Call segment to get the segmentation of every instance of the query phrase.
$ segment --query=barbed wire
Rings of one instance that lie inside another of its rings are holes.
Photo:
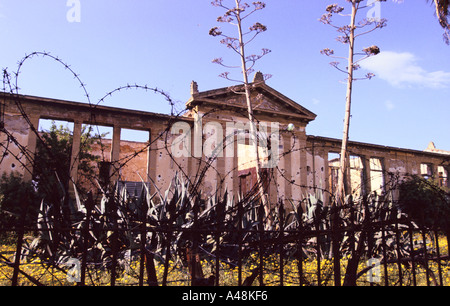
[[[165,277],[163,283],[167,283],[168,264],[171,257],[171,239],[180,239],[182,235],[194,247],[201,237],[191,238],[196,234],[204,234],[216,241],[217,249],[212,251],[209,244],[210,239],[195,247],[216,262],[216,272],[219,271],[219,260],[236,266],[240,266],[216,250],[219,248],[239,248],[249,254],[253,251],[259,252],[260,277],[262,281],[262,261],[264,255],[279,252],[280,256],[288,256],[289,252],[302,252],[308,249],[311,254],[316,257],[320,266],[320,256],[322,252],[319,239],[330,240],[334,233],[330,231],[332,224],[331,216],[332,210],[326,208],[327,202],[325,198],[329,199],[328,204],[333,202],[332,182],[326,177],[328,170],[314,168],[308,172],[308,164],[300,164],[300,154],[307,160],[308,153],[315,159],[317,155],[325,160],[320,167],[326,167],[329,156],[324,156],[324,152],[332,153],[340,151],[326,142],[302,142],[293,131],[281,129],[272,143],[271,132],[257,134],[257,140],[263,147],[278,146],[283,148],[278,157],[279,161],[284,161],[281,165],[274,163],[267,171],[264,180],[254,182],[249,188],[242,188],[242,183],[239,173],[241,162],[238,155],[232,163],[223,168],[219,161],[225,164],[227,156],[220,156],[219,151],[224,152],[229,145],[237,146],[235,138],[240,137],[246,141],[251,140],[248,129],[233,131],[232,135],[226,135],[215,142],[215,149],[212,154],[198,156],[191,154],[184,162],[172,152],[173,138],[177,133],[172,128],[180,121],[188,123],[190,127],[189,134],[193,131],[193,120],[185,116],[191,109],[176,110],[177,103],[164,90],[146,85],[128,84],[116,88],[107,93],[95,103],[92,103],[86,87],[77,73],[61,59],[46,52],[33,52],[22,59],[16,72],[14,86],[10,75],[5,68],[3,74],[2,106],[8,98],[19,111],[19,115],[28,126],[29,133],[33,133],[44,150],[52,157],[52,149],[41,135],[46,131],[39,132],[29,115],[35,116],[39,114],[28,114],[19,91],[19,76],[26,62],[34,58],[49,58],[58,63],[73,76],[84,92],[89,106],[90,114],[88,134],[92,131],[91,126],[97,126],[97,134],[93,136],[100,144],[102,154],[100,162],[110,162],[113,167],[107,178],[118,177],[118,183],[121,179],[121,172],[130,163],[143,153],[147,154],[147,162],[152,154],[164,152],[173,164],[172,169],[163,169],[162,174],[169,177],[171,173],[179,173],[187,184],[194,213],[189,222],[193,226],[169,224],[177,217],[188,217],[175,214],[160,224],[160,227],[148,227],[146,217],[141,221],[136,211],[129,225],[125,210],[120,212],[113,198],[101,205],[110,205],[109,210],[117,210],[115,217],[107,216],[112,222],[103,224],[102,230],[116,232],[108,237],[105,245],[113,246],[115,241],[119,241],[118,235],[124,235],[128,232],[144,232],[140,237],[142,256],[149,247],[153,256],[158,257],[164,264]],[[120,92],[129,90],[138,90],[162,96],[170,107],[170,114],[165,117],[166,121],[154,130],[150,130],[149,140],[129,153],[124,154],[115,160],[109,160],[103,150],[109,140],[102,136],[98,128],[102,121],[95,117],[100,105],[106,103],[107,99]],[[24,169],[33,175],[32,171],[44,166],[36,162],[36,153],[21,142],[7,124],[1,124],[1,131],[6,137],[0,145],[3,151],[0,161],[1,164],[9,154],[16,159]],[[55,218],[53,227],[46,228],[41,226],[40,231],[55,235],[50,244],[53,248],[59,248],[58,241],[80,243],[79,238],[71,237],[72,231],[82,231],[81,222],[74,229],[73,224],[56,223],[64,219]],[[222,199],[225,192],[232,188],[226,184],[232,181],[234,196],[234,207],[227,207],[225,202],[216,203],[214,214],[203,220],[208,222],[198,224],[200,204],[205,199]],[[357,205],[361,210],[371,200],[370,195],[364,194],[371,183],[362,174],[356,184],[350,183],[349,187],[355,190],[351,195],[359,194],[364,199],[353,207],[354,200],[349,199],[348,205],[342,208],[341,213],[354,213]],[[244,230],[238,224],[243,222],[243,206],[247,203],[253,203],[245,208],[245,213],[255,215],[255,225],[249,230],[245,229],[245,236],[253,238],[244,242],[231,240],[221,244],[222,236],[231,235],[235,232],[242,234]],[[403,174],[390,172],[383,166],[380,171],[384,178],[379,190],[390,197]],[[261,186],[266,188],[267,196],[275,200],[271,205],[271,214],[267,216],[260,212],[261,208],[259,191]],[[138,173],[143,183],[150,183],[156,190],[150,197],[154,198],[156,194],[163,195],[164,191],[157,181],[148,170],[153,165],[147,165],[146,176],[143,177]],[[365,237],[364,223],[359,224],[360,228],[354,228],[352,217],[344,216],[341,221],[349,224],[339,230],[342,232],[354,233],[359,230],[359,237]],[[125,260],[120,250],[114,250],[112,256],[103,260],[103,265],[114,266],[111,270],[115,272],[115,266],[118,260]],[[64,205],[68,201],[67,190],[62,203],[58,202],[59,199],[48,199],[51,203],[50,207],[56,214],[65,209]],[[201,117],[206,121],[216,119],[223,109],[217,107],[206,111]],[[48,194],[57,193],[51,183],[53,178],[47,177],[38,177],[44,182],[43,186]],[[77,186],[81,183],[73,180],[69,172],[62,175],[55,171],[50,175],[55,175],[58,180],[67,181]],[[100,188],[100,169],[93,165],[99,171],[92,177],[90,189]],[[247,117],[246,110],[236,108],[230,111],[232,119]],[[152,240],[158,235],[166,235],[161,241],[162,247],[156,251]],[[81,161],[81,146],[86,145],[88,140],[84,139],[76,156],[71,156],[71,160]],[[56,260],[46,257],[45,265],[49,266],[60,263],[60,259]],[[327,185],[310,184],[307,178],[311,176]],[[299,242],[299,233],[310,235],[301,238],[317,238],[316,242],[311,242],[310,239]],[[284,219],[283,210],[293,211],[288,222]],[[275,225],[269,230],[262,227],[268,220]],[[309,222],[309,232],[301,232],[302,227]],[[81,195],[88,199],[84,204],[85,208],[88,206],[90,193]],[[307,219],[303,224],[299,215],[306,213]],[[95,265],[100,263],[87,261],[85,265]],[[11,143],[18,147],[18,153],[12,148]],[[109,194],[118,198],[117,192],[113,191]],[[370,160],[364,165],[371,170]],[[293,173],[295,164],[300,168],[294,170],[302,174]],[[350,237],[342,246],[356,238]],[[69,169],[76,167],[75,162],[69,165]],[[207,192],[206,187],[209,183],[212,189]],[[286,188],[282,191],[278,186],[282,184]],[[258,125],[264,123],[255,117]],[[286,163],[295,159],[297,163]],[[201,131],[203,145],[204,131]],[[84,219],[90,221],[87,213]],[[93,226],[100,224],[100,218]],[[240,148],[233,147],[235,153]],[[78,255],[80,250],[72,250]],[[248,159],[250,164],[256,160]],[[362,167],[356,171],[365,171]],[[167,202],[168,209],[172,203]],[[354,153],[350,149],[349,156]],[[176,192],[168,188],[168,192]],[[149,232],[152,236],[145,236]],[[376,179],[370,176],[371,181]],[[283,253],[283,247],[287,254]],[[177,237],[171,236],[176,233]],[[172,256],[178,255],[180,251]]]
[[[156,138],[152,139],[140,148],[114,161],[116,163],[111,176],[116,175],[140,154],[145,153],[150,154],[150,151],[157,151],[164,150],[175,166],[175,171],[182,173],[184,178],[190,182],[192,190],[200,190],[207,173],[211,173],[218,178],[215,193],[230,187],[225,186],[228,177],[234,177],[238,171],[238,167],[234,166],[225,173],[214,165],[219,156],[190,156],[191,165],[197,165],[196,169],[192,168],[187,171],[172,153],[170,140],[172,127],[177,121],[185,119],[184,114],[191,109],[186,108],[179,110],[174,109],[177,104],[169,94],[160,88],[130,83],[116,88],[108,92],[95,103],[92,103],[90,95],[85,84],[78,73],[68,64],[57,56],[52,55],[49,51],[27,53],[19,62],[17,69],[14,73],[14,85],[11,81],[11,76],[5,68],[3,72],[3,91],[10,94],[8,98],[13,100],[21,115],[28,125],[30,130],[51,156],[51,150],[42,138],[41,134],[30,119],[23,106],[19,92],[19,79],[26,62],[36,58],[48,58],[54,61],[64,68],[76,81],[83,92],[91,111],[90,120],[90,126],[97,126],[97,133],[95,137],[101,144],[104,140],[100,132],[95,110],[100,105],[106,103],[107,99],[120,92],[131,90],[140,90],[161,95],[166,101],[170,107],[170,113],[167,125],[161,129]],[[277,163],[269,172],[268,178],[272,183],[283,179],[285,184],[304,190],[314,189],[324,193],[331,197],[333,193],[328,186],[311,186],[293,178],[291,171],[285,170],[292,165],[285,165],[282,169]],[[2,130],[7,136],[6,144],[2,144],[3,152],[0,161],[4,161],[6,154],[13,154],[8,144],[13,142],[19,149],[21,156],[15,154],[14,158],[26,158],[22,165],[26,171],[31,171],[24,166],[28,163],[34,168],[40,166],[35,164],[34,156],[35,152],[31,152],[15,138],[14,133],[7,130],[6,126],[2,126]],[[293,132],[281,129],[279,137],[284,134],[292,140],[288,148],[283,147],[283,151],[279,156],[279,160],[285,159],[290,155],[297,159],[297,153],[320,149],[328,152],[331,148],[322,143],[319,147],[317,143],[310,146],[300,146]],[[208,110],[201,117],[207,119],[222,111],[220,107]],[[238,117],[245,117],[247,112],[243,109],[234,109],[233,114]],[[267,139],[263,139],[259,133],[257,141],[267,144]],[[103,151],[105,147],[101,145],[102,155],[102,161],[108,160]],[[222,145],[225,150],[228,135],[222,139]],[[358,189],[371,183],[361,181]],[[77,156],[73,156],[74,162],[80,159],[81,149]],[[276,187],[277,199],[282,193]],[[388,175],[387,169],[382,169],[383,175]],[[317,171],[313,169],[312,175],[316,177]],[[306,165],[303,165],[301,171],[306,171]],[[255,117],[256,124],[262,123]],[[157,145],[159,140],[163,144]],[[257,185],[264,182],[256,182]],[[147,177],[145,179],[156,179]],[[3,101],[8,97],[4,96]],[[75,165],[71,164],[70,169]]]

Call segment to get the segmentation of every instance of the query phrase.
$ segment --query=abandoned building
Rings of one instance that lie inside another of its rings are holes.
[[[22,174],[25,180],[32,180],[33,162],[38,136],[37,130],[41,120],[46,119],[66,121],[73,123],[73,136],[70,177],[72,184],[78,183],[78,156],[83,125],[95,125],[112,127],[112,136],[92,148],[94,154],[102,155],[102,160],[113,166],[109,172],[112,181],[119,180],[128,184],[150,182],[153,189],[165,190],[176,172],[181,173],[188,179],[194,179],[201,165],[209,162],[211,166],[206,172],[201,186],[203,194],[208,195],[225,189],[234,194],[245,194],[255,182],[255,165],[251,157],[252,146],[248,133],[239,141],[239,134],[233,131],[224,139],[221,135],[231,127],[249,124],[245,95],[238,93],[243,88],[229,87],[200,92],[195,81],[191,85],[191,97],[186,103],[186,111],[181,117],[162,114],[23,95],[2,94],[2,130],[0,137],[2,154],[0,173],[15,171]],[[337,181],[338,163],[341,140],[306,134],[308,123],[315,119],[316,115],[269,86],[261,79],[256,78],[251,85],[254,116],[257,120],[260,131],[264,130],[269,137],[259,143],[261,151],[260,160],[269,160],[268,146],[273,153],[271,166],[263,168],[269,179],[266,191],[272,203],[282,199],[301,200],[304,196],[317,190],[333,193]],[[349,141],[349,166],[346,190],[356,195],[366,194],[375,191],[382,192],[385,185],[394,176],[413,174],[435,179],[443,186],[449,186],[450,152],[437,150],[431,142],[427,149],[422,151]],[[148,142],[136,142],[121,140],[121,129],[130,129],[148,132]],[[224,148],[212,159],[200,150],[206,147],[206,141],[214,148]],[[179,148],[182,154],[171,151],[184,132],[184,140]]]

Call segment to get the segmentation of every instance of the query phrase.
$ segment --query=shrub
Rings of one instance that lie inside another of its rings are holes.
[[[39,198],[31,182],[25,182],[22,180],[22,176],[13,172],[9,175],[3,174],[0,179],[0,228],[3,229],[14,230],[19,225],[34,225],[36,220],[39,207]],[[6,231],[0,231],[0,239],[4,239],[8,236]]]
[[[431,227],[436,227],[447,231],[450,230],[450,199],[449,194],[432,181],[416,176],[412,176],[401,183],[399,187],[399,203],[400,209],[420,225]]]
[[[66,126],[61,125],[59,126],[53,121],[49,130],[41,134],[42,142],[37,142],[37,152],[34,163],[34,169],[33,178],[37,183],[37,187],[40,193],[49,196],[55,196],[55,190],[58,190],[62,183],[64,190],[68,190],[70,178],[71,161],[73,137],[73,132]],[[79,182],[88,181],[95,176],[95,169],[94,164],[100,161],[99,157],[91,154],[92,145],[100,139],[106,136],[106,133],[100,134],[92,134],[92,127],[83,126],[81,132],[80,150],[77,156],[79,162],[78,167]],[[78,184],[77,188],[82,192],[87,192],[88,188],[82,184]],[[62,195],[56,194],[56,200]]]

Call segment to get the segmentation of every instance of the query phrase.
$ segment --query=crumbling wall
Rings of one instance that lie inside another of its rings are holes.
[[[0,169],[1,174],[5,173],[8,174],[14,171],[23,175],[25,171],[24,167],[26,162],[26,159],[21,149],[17,144],[16,141],[20,144],[28,144],[28,137],[30,133],[26,120],[19,114],[6,113],[4,116],[4,123],[12,137],[11,137],[4,133],[0,133],[0,141],[3,153],[1,156]]]
[[[30,122],[37,128],[40,119],[62,120],[74,123],[74,139],[72,155],[73,168],[71,175],[72,182],[77,183],[77,169],[76,158],[80,145],[80,131],[83,124],[103,125],[114,128],[110,139],[102,142],[103,147],[94,146],[93,154],[103,150],[103,160],[112,162],[119,170],[113,178],[137,182],[141,180],[155,182],[154,190],[166,191],[177,171],[184,179],[196,180],[204,167],[208,167],[198,188],[207,198],[218,191],[227,191],[237,196],[243,182],[239,176],[240,172],[252,168],[250,154],[242,154],[242,150],[249,149],[248,135],[244,137],[244,142],[238,145],[237,134],[232,134],[231,139],[219,138],[211,142],[216,147],[223,146],[223,153],[210,161],[201,150],[199,156],[195,154],[195,141],[200,141],[200,149],[215,137],[217,131],[207,127],[215,126],[222,130],[223,136],[227,136],[227,124],[248,123],[248,119],[242,111],[230,110],[241,100],[222,101],[219,109],[194,107],[184,116],[176,117],[166,115],[65,101],[23,96],[6,101],[5,128],[11,137],[4,133],[0,134],[3,151],[0,173],[8,173],[13,170],[20,172],[29,178],[33,168],[32,159],[36,145],[36,136]],[[306,135],[306,127],[309,119],[294,118],[287,114],[272,113],[267,110],[255,111],[259,124],[269,126],[273,122],[277,123],[277,137],[272,139],[272,145],[278,149],[277,161],[267,171],[270,184],[267,189],[271,202],[276,203],[279,198],[300,203],[308,193],[323,191],[325,202],[333,192],[333,184],[337,160],[330,160],[331,153],[339,154],[341,141],[337,139]],[[347,190],[358,196],[374,192],[383,192],[383,188],[394,178],[413,174],[437,178],[444,185],[448,186],[449,155],[436,150],[427,152],[362,143],[349,142],[350,168],[347,179]],[[133,142],[120,140],[120,129],[135,129],[149,132],[149,142]],[[190,140],[186,144],[189,154],[172,154],[172,144],[184,132]],[[267,98],[261,99],[260,108],[276,107]],[[27,121],[17,108],[17,98],[25,114],[29,114]],[[175,122],[181,122],[184,130],[171,129]],[[195,129],[199,115],[203,119]],[[262,154],[263,160],[268,158]]]
[[[439,151],[439,153],[427,151],[422,151],[376,145],[372,144],[353,142],[349,142],[348,151],[349,168],[346,176],[346,192],[356,197],[375,192],[382,193],[392,186],[410,175],[421,175],[425,178],[437,180],[443,187],[450,187],[448,179],[448,171],[450,167],[450,152]],[[310,192],[314,188],[321,188],[325,186],[324,193],[329,193],[336,181],[332,176],[337,174],[336,170],[339,166],[339,152],[341,140],[315,136],[308,136],[307,146],[308,150],[308,169],[314,170],[308,175],[308,185]],[[323,177],[313,176],[313,172],[317,173],[318,156],[320,165],[324,165],[325,172]],[[315,159],[312,155],[313,148],[315,148]],[[333,156],[326,160],[325,156]]]

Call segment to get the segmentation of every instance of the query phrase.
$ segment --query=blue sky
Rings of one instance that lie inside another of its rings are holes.
[[[71,9],[66,0],[0,0],[0,34],[3,42],[0,51],[0,66],[12,73],[16,71],[18,60],[35,51],[46,51],[66,62],[81,77],[90,95],[91,102],[95,103],[108,92],[127,83],[159,88],[165,91],[182,106],[189,98],[190,82],[195,79],[200,91],[229,86],[234,84],[217,76],[226,69],[211,62],[215,57],[223,57],[230,65],[239,64],[239,60],[215,38],[208,35],[209,28],[225,25],[216,23],[216,19],[224,11],[210,5],[210,1],[190,0],[80,0],[80,22],[69,22],[67,14]],[[382,50],[379,55],[362,63],[361,73],[373,72],[377,75],[374,79],[355,82],[350,133],[351,140],[420,150],[425,149],[430,141],[434,141],[438,148],[450,150],[450,106],[448,102],[450,83],[450,47],[443,42],[441,29],[434,14],[434,8],[424,0],[387,1],[382,4],[381,17],[387,19],[388,26],[361,38],[357,43],[357,50],[375,44]],[[318,21],[328,4],[337,3],[347,7],[346,1],[328,0],[266,0],[267,7],[253,16],[269,29],[249,45],[248,53],[259,53],[260,48],[269,48],[272,52],[258,62],[255,69],[273,75],[267,84],[317,114],[317,119],[308,126],[307,133],[313,135],[341,138],[345,103],[345,76],[329,65],[331,59],[319,53],[324,48],[334,49],[338,55],[346,56],[346,48],[335,40],[337,32]],[[25,61],[18,79],[19,93],[85,102],[84,92],[72,75],[59,64],[49,58],[38,57]],[[152,93],[134,90],[121,92],[105,100],[104,105],[167,113],[169,109],[164,99]],[[348,22],[347,18],[335,18],[343,24]]]

